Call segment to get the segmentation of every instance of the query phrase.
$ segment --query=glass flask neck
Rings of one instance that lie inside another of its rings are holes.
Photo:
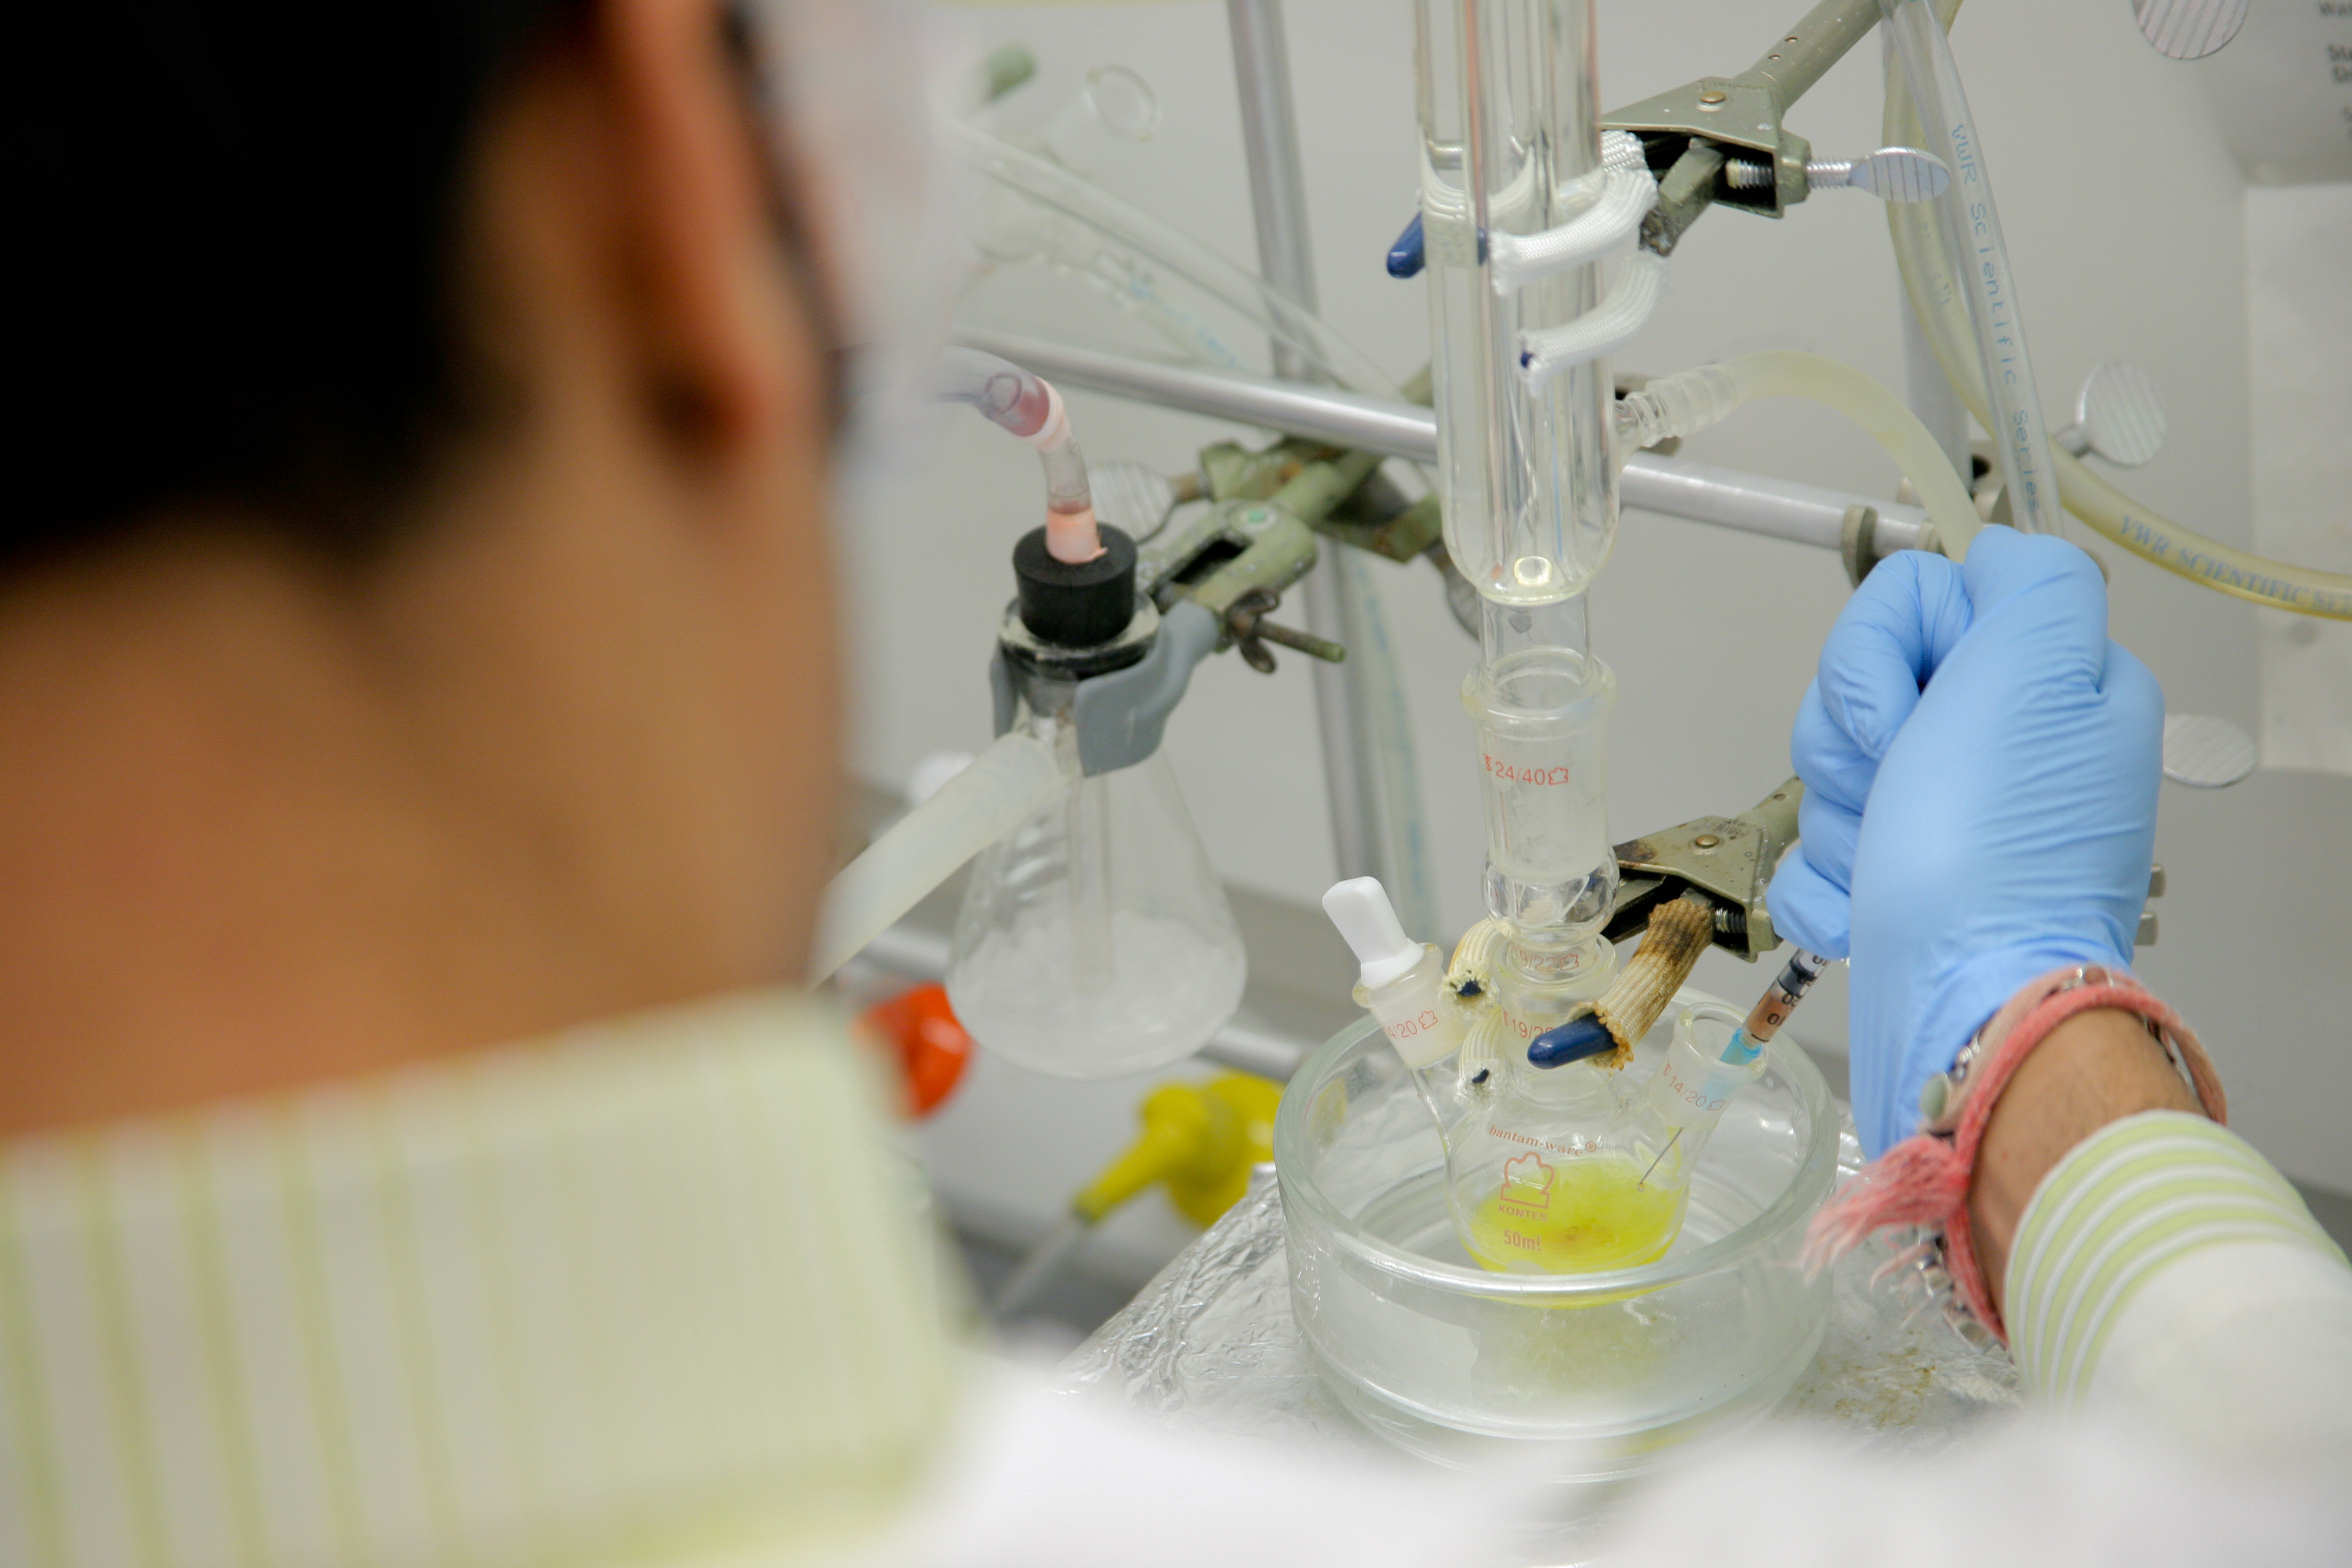
[[[1505,1037],[1517,1039],[1521,1050],[1533,1035],[1559,1024],[1602,994],[1618,966],[1614,948],[1597,934],[1576,937],[1563,931],[1514,930],[1500,947],[1487,981],[1496,1013],[1505,1021]]]
[[[1516,654],[1537,648],[1561,648],[1579,655],[1591,653],[1589,600],[1580,593],[1543,603],[1507,603],[1482,597],[1480,634],[1482,662],[1490,668]]]
[[[1509,1065],[1512,1090],[1522,1100],[1547,1111],[1570,1115],[1588,1112],[1597,1118],[1595,1131],[1621,1112],[1628,1098],[1622,1072],[1585,1060],[1553,1068],[1536,1068],[1522,1058]]]

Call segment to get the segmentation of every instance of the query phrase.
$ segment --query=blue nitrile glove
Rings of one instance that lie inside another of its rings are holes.
[[[2127,965],[2150,875],[2161,764],[2163,696],[2154,678],[2134,656],[2107,638],[2105,584],[2087,554],[2063,541],[1991,526],[1976,536],[1964,566],[1916,551],[1887,556],[1863,584],[1833,627],[1793,729],[1792,761],[1805,785],[1798,848],[1784,860],[1768,891],[1776,931],[1802,946],[1851,959],[1851,1047],[1853,1110],[1865,1150],[1874,1156],[1916,1128],[1920,1089],[2014,992],[2039,974],[2074,963]]]

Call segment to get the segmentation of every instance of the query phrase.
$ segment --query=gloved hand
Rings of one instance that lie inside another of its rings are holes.
[[[1978,534],[1962,566],[1918,551],[1890,555],[1864,580],[1832,629],[1793,729],[1792,761],[1805,785],[1798,847],[1783,861],[1768,892],[1775,930],[1804,948],[1849,958],[1853,1110],[1865,1149],[1873,1157],[1916,1129],[1921,1088],[2019,987],[2045,972],[2077,962],[2126,967],[2151,872],[2162,744],[2163,693],[2146,667],[2106,636],[2105,588],[2094,563],[2071,543],[1995,526]]]

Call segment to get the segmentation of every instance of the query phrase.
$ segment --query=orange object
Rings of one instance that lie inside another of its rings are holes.
[[[942,984],[920,984],[867,1009],[858,1021],[870,1037],[882,1044],[899,1067],[908,1116],[917,1119],[929,1115],[955,1091],[971,1055],[974,1042],[954,1016]]]

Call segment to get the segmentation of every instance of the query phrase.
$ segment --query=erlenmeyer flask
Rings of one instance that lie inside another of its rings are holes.
[[[983,1047],[1020,1067],[1061,1078],[1099,1078],[1138,1073],[1171,1064],[1194,1052],[1232,1016],[1242,995],[1247,965],[1239,931],[1162,753],[1105,775],[1082,777],[976,861],[954,929],[946,984],[957,1018]],[[1042,731],[1055,721],[1025,718]]]

